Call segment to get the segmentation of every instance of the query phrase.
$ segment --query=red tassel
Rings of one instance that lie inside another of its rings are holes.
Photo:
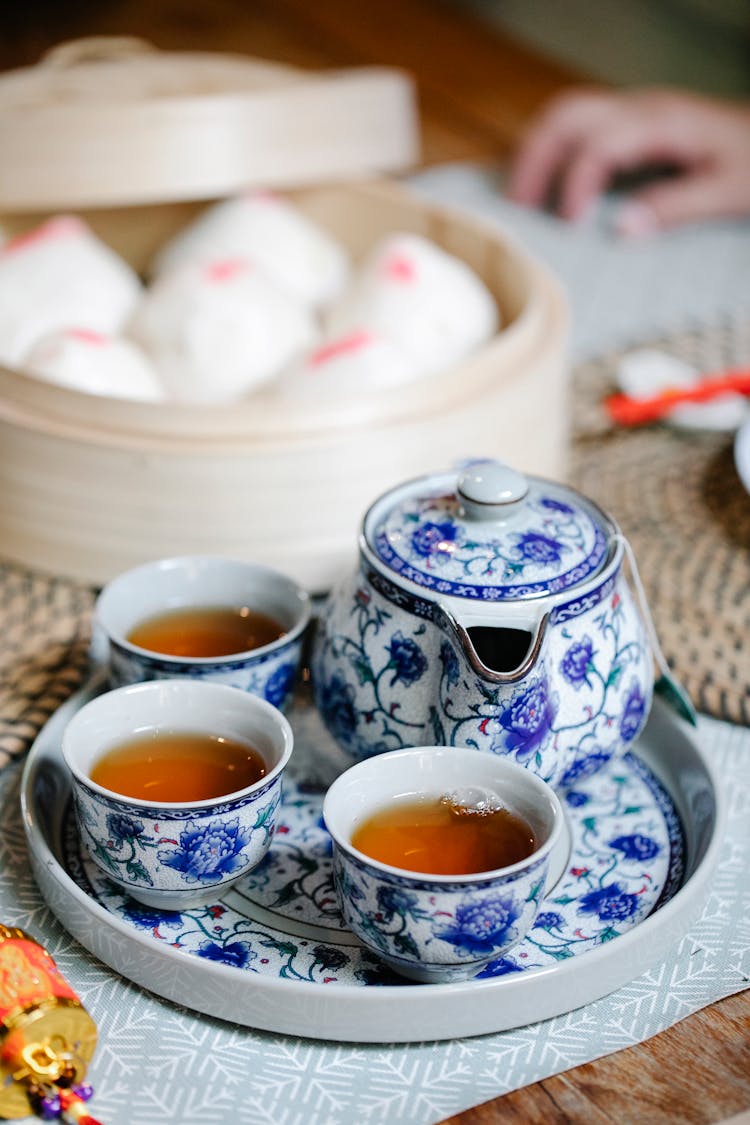
[[[63,1119],[68,1121],[73,1125],[101,1125],[103,1124],[86,1112],[85,1103],[79,1096],[69,1090],[60,1090],[59,1094],[61,1105],[63,1112]]]
[[[93,1117],[84,1110],[82,1112],[82,1102],[76,1105],[71,1107],[65,1111],[63,1120],[68,1121],[73,1125],[102,1125],[101,1122]]]

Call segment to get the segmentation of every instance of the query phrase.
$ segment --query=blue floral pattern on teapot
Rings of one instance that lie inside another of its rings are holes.
[[[454,475],[408,485],[377,502],[366,516],[359,570],[329,597],[321,614],[313,654],[313,681],[317,706],[348,761],[411,745],[464,745],[514,758],[557,786],[571,786],[629,748],[645,724],[652,698],[653,658],[644,621],[622,572],[624,544],[613,521],[574,492],[549,482],[520,478],[529,494],[512,494],[508,515],[499,504],[471,519],[460,497],[461,479]],[[523,641],[508,667],[489,667],[474,640],[482,631],[504,643],[510,633]]]

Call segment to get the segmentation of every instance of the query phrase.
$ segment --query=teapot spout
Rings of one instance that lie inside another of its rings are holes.
[[[549,620],[549,612],[534,620],[514,618],[499,624],[488,624],[486,618],[468,619],[460,621],[443,606],[447,621],[474,672],[483,680],[494,683],[511,683],[523,679],[537,663],[544,641]]]

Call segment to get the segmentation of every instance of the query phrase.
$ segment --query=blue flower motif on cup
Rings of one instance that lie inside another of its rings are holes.
[[[365,896],[364,890],[358,881],[353,877],[345,866],[342,866],[340,870],[341,893],[342,899],[346,902],[356,903],[364,900]]]
[[[502,741],[507,752],[514,753],[518,760],[527,759],[544,744],[550,734],[556,713],[556,706],[550,694],[546,678],[540,677],[519,691],[513,698],[510,705],[499,714],[498,722],[503,732]],[[496,752],[505,752],[499,747],[493,744],[492,749]]]
[[[624,859],[640,862],[653,859],[660,853],[660,846],[651,837],[638,833],[629,835],[622,835],[610,841],[608,846],[622,853]]]
[[[266,682],[263,693],[266,700],[274,706],[281,708],[289,695],[296,675],[296,663],[282,663],[274,670]]]
[[[416,554],[427,559],[442,555],[452,555],[457,537],[457,527],[452,521],[445,521],[438,523],[431,521],[426,521],[418,527],[411,535],[411,545]]]
[[[354,704],[355,688],[343,678],[339,672],[335,672],[331,678],[320,686],[318,705],[324,720],[334,736],[345,744],[349,743],[356,730],[357,724],[357,711]]]
[[[625,743],[633,741],[639,732],[644,722],[646,704],[638,681],[634,678],[631,682],[624,704],[620,725],[620,735]]]
[[[566,549],[565,545],[556,540],[537,532],[529,531],[519,536],[516,546],[522,558],[529,562],[544,565],[556,564],[560,562],[562,553]]]
[[[115,813],[111,813],[106,816],[106,827],[110,836],[116,840],[121,841],[128,841],[136,839],[144,834],[144,825],[133,818],[123,814]]]
[[[240,826],[240,822],[238,818],[227,823],[217,819],[200,826],[188,825],[180,834],[178,847],[172,851],[160,851],[159,858],[161,863],[183,873],[187,882],[215,882],[241,868],[245,862],[241,854],[250,842],[252,830]]]
[[[435,931],[435,936],[470,953],[482,955],[507,945],[511,928],[520,915],[520,911],[516,906],[512,898],[496,898],[462,904],[457,907],[453,923]]]
[[[624,891],[618,883],[613,883],[588,893],[581,897],[578,908],[581,913],[587,913],[596,914],[602,921],[620,921],[625,920],[634,915],[637,909],[638,899],[636,895]]]
[[[387,924],[396,916],[402,917],[408,915],[415,917],[422,917],[423,913],[419,910],[417,905],[418,901],[416,895],[396,886],[379,886],[377,892],[377,904],[383,915],[383,919]]]
[[[577,691],[584,685],[591,687],[589,675],[593,668],[594,649],[592,640],[588,635],[584,635],[581,639],[575,642],[567,649],[560,663],[561,672],[569,684]]]
[[[400,631],[393,634],[387,650],[390,658],[389,665],[395,669],[389,685],[400,682],[407,686],[414,684],[421,678],[427,669],[427,660],[418,645],[413,639],[406,637]]]
[[[205,940],[195,951],[197,955],[205,959],[226,964],[239,969],[246,968],[251,962],[257,958],[257,953],[248,946],[245,942],[237,941],[222,945],[210,940]]]

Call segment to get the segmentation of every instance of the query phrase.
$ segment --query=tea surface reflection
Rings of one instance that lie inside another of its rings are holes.
[[[261,754],[249,744],[236,739],[198,732],[174,731],[152,731],[121,742],[108,750],[96,763],[90,771],[91,780],[102,787],[118,794],[138,799],[171,803],[199,802],[241,791],[262,778],[268,770]]]
[[[508,867],[530,856],[536,847],[533,829],[521,816],[502,806],[479,809],[454,804],[448,799],[413,798],[394,802],[372,814],[356,827],[352,835],[352,845],[366,855],[390,866],[421,873],[466,875]]]
[[[192,658],[224,656],[253,650],[274,642],[284,635],[285,629],[271,616],[245,605],[240,607],[187,607],[156,614],[139,623],[129,632],[126,639],[133,644],[150,651],[165,655]]]

